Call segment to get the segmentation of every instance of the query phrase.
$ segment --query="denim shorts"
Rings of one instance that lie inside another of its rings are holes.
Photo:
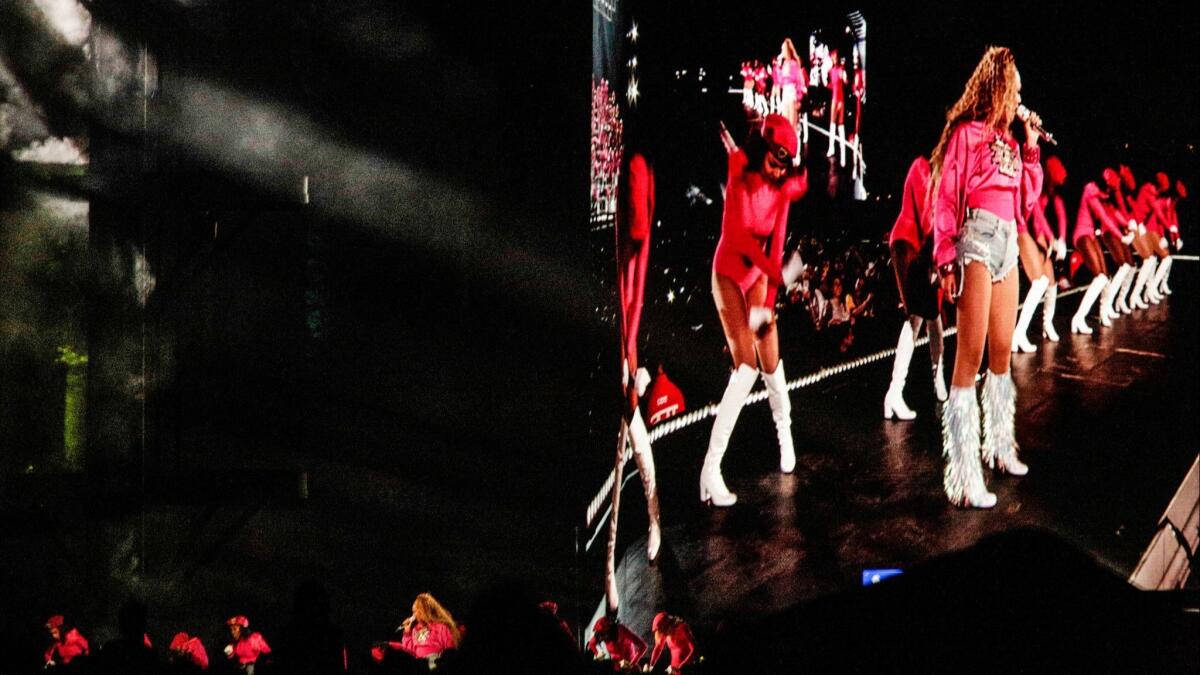
[[[1017,230],[1015,221],[1003,221],[990,212],[982,209],[968,208],[956,245],[956,261],[963,270],[970,261],[975,261],[985,264],[994,283],[1003,280],[1018,262]]]

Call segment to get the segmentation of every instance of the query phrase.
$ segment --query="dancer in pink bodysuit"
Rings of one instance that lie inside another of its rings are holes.
[[[1144,183],[1134,192],[1136,184],[1132,171],[1123,165],[1121,173],[1124,184],[1131,192],[1125,197],[1131,219],[1130,226],[1131,230],[1136,226],[1133,243],[1136,251],[1143,260],[1128,302],[1133,309],[1145,309],[1149,307],[1148,302],[1157,304],[1162,298],[1149,282],[1153,280],[1158,262],[1158,236],[1149,229],[1153,220],[1164,221],[1165,217],[1158,202],[1158,188],[1152,183]]]
[[[987,49],[958,100],[946,115],[946,123],[932,158],[934,253],[945,296],[958,302],[958,344],[949,398],[943,416],[944,489],[952,504],[990,509],[997,500],[986,488],[979,455],[988,465],[1014,475],[1025,475],[1029,468],[1018,459],[1014,428],[1015,386],[1009,372],[1010,348],[1016,317],[1017,293],[1017,223],[1028,219],[1036,205],[1043,178],[1038,147],[1040,118],[1032,113],[1024,124],[1026,141],[1021,147],[1009,132],[1020,101],[1021,80],[1011,51],[1000,46]],[[983,436],[980,440],[980,411],[974,388],[985,341],[988,345],[989,366],[983,389]]]
[[[845,166],[846,135],[844,122],[845,106],[844,96],[848,78],[845,69],[844,58],[840,57],[837,50],[830,50],[830,59],[833,65],[829,72],[830,105],[829,130],[829,145],[826,157],[833,157],[835,149],[835,124],[837,137],[839,141],[839,160],[841,167]]]
[[[1018,222],[1018,244],[1022,267],[1031,285],[1018,319],[1012,340],[1012,351],[1032,352],[1037,349],[1028,339],[1027,331],[1034,311],[1044,301],[1042,335],[1052,342],[1057,342],[1059,337],[1053,326],[1057,295],[1057,287],[1051,256],[1056,254],[1059,260],[1065,258],[1066,209],[1062,199],[1058,192],[1066,180],[1067,172],[1061,161],[1055,155],[1047,159],[1042,192],[1034,209],[1029,223]],[[1059,232],[1053,231],[1045,215],[1045,209],[1052,204]]]
[[[1178,200],[1186,197],[1186,187],[1182,181],[1177,180],[1172,191],[1169,179],[1164,173],[1160,172],[1157,176],[1160,190],[1159,195],[1160,203],[1164,218],[1162,225],[1164,229],[1164,237],[1159,241],[1161,254],[1165,254],[1160,263],[1158,271],[1153,281],[1156,290],[1163,295],[1171,295],[1171,289],[1166,285],[1173,262],[1173,257],[1170,253],[1172,247],[1177,253],[1182,247],[1182,239],[1179,235],[1179,228],[1177,208]]]
[[[1095,301],[1100,297],[1100,319],[1103,326],[1111,326],[1112,319],[1120,317],[1113,307],[1114,294],[1128,270],[1120,264],[1121,260],[1114,258],[1120,268],[1110,280],[1098,238],[1107,233],[1119,240],[1122,235],[1121,229],[1105,204],[1108,187],[1106,180],[1087,182],[1083,188],[1075,226],[1072,233],[1072,244],[1081,255],[1093,277],[1071,322],[1071,333],[1090,334],[1094,331],[1086,324],[1086,317]]]
[[[889,246],[902,302],[907,318],[900,331],[890,385],[884,400],[884,419],[913,420],[917,414],[907,406],[902,395],[916,339],[924,323],[928,336],[935,391],[939,401],[945,401],[948,395],[944,384],[942,355],[943,351],[942,325],[940,316],[941,300],[932,258],[932,225],[928,208],[930,165],[926,157],[918,157],[911,163],[904,185],[901,211],[890,233]]]
[[[783,249],[790,203],[801,198],[807,190],[806,175],[792,163],[798,147],[795,131],[786,118],[769,114],[761,126],[753,129],[745,148],[737,148],[726,135],[725,144],[729,151],[727,184],[721,235],[713,261],[712,285],[715,303],[733,360],[734,370],[720,402],[700,477],[700,499],[720,507],[734,504],[737,496],[728,490],[721,474],[721,461],[744,402],[760,373],[766,386],[780,445],[780,469],[788,474],[794,469],[795,457],[790,427],[790,407],[783,364],[779,356],[777,326],[773,316],[777,288],[784,284]]]

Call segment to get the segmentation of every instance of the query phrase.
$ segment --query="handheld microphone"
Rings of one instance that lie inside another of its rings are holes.
[[[1052,145],[1057,145],[1057,143],[1053,137],[1053,135],[1047,131],[1039,124],[1033,126],[1043,138]],[[1019,104],[1015,115],[1023,122],[1027,121],[1031,113],[1029,109],[1022,104]]]

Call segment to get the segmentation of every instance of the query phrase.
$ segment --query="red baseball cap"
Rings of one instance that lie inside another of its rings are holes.
[[[772,113],[766,116],[763,121],[761,133],[771,152],[779,161],[788,162],[796,155],[798,148],[798,143],[795,130],[789,121],[781,115]]]
[[[47,619],[45,626],[49,629],[60,628],[65,624],[65,620],[63,615],[53,615]]]

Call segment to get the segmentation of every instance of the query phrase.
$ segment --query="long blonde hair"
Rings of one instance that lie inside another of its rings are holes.
[[[777,57],[777,60],[781,60],[781,57],[795,61],[798,63],[800,59],[798,53],[795,48],[793,43],[790,38],[785,38],[781,45],[781,49],[780,53]]]
[[[981,121],[1003,134],[1012,122],[1012,114],[1016,107],[1017,87],[1017,71],[1012,53],[1007,47],[989,46],[968,81],[960,98],[946,113],[946,121],[939,140],[931,156],[930,195],[936,195],[940,184],[941,173],[946,147],[955,128],[962,121]]]
[[[448,626],[455,644],[457,647],[460,637],[460,632],[457,624],[450,613],[429,593],[420,593],[414,601],[414,616],[416,620],[426,624],[441,623]]]

